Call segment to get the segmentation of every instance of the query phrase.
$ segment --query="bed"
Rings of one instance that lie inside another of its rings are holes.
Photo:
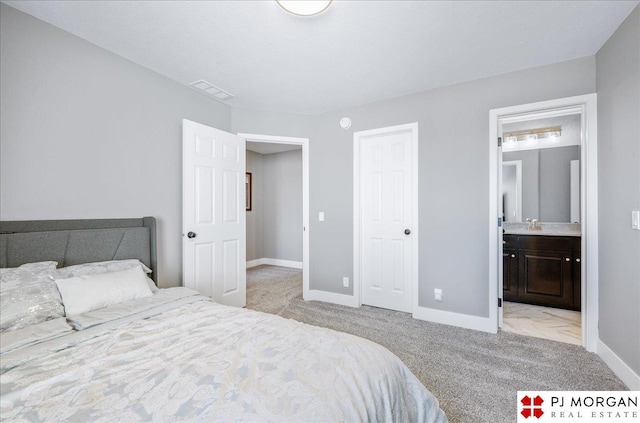
[[[157,290],[153,282],[157,274],[155,219],[148,217],[140,219],[113,219],[50,221],[0,222],[0,260],[3,304],[0,361],[0,414],[3,421],[277,421],[314,421],[447,422],[437,400],[396,356],[378,344],[347,334],[259,312],[220,305],[194,291],[181,287]]]

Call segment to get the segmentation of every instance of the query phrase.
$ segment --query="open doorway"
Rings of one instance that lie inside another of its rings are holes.
[[[572,201],[572,194],[579,195],[579,190],[571,190],[580,185],[579,176],[571,173],[572,163],[580,163],[582,117],[579,111],[569,110],[548,118],[548,113],[499,118],[499,129],[502,133],[502,176],[501,183],[503,226],[503,331],[540,338],[581,345],[581,304],[580,239],[582,235],[578,201]]]
[[[309,285],[308,212],[308,139],[265,135],[238,134],[246,139],[247,203],[247,302],[258,302],[257,308],[263,311],[276,312],[282,303],[301,295],[306,300]]]
[[[595,351],[597,338],[597,184],[596,94],[575,97],[492,110],[490,114],[491,150],[491,216],[499,217],[491,225],[490,290],[497,289],[496,320],[499,327],[524,334],[580,344],[590,351]],[[562,333],[545,336],[544,331],[558,327]],[[518,182],[518,164],[521,174]]]

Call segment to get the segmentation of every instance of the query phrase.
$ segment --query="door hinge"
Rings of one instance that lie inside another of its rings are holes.
[[[502,137],[498,137],[498,147],[501,147],[502,145]]]
[[[502,217],[498,217],[498,227],[502,227],[503,220]]]
[[[498,298],[498,307],[502,307],[502,298]]]

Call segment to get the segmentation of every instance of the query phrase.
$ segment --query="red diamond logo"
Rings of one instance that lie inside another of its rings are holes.
[[[524,396],[521,400],[523,407],[521,414],[525,419],[533,416],[539,419],[544,413],[541,407],[544,401],[538,394],[536,397],[532,399],[528,396]]]

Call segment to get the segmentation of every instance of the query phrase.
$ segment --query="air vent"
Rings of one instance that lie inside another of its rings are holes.
[[[219,101],[226,101],[232,99],[234,96],[227,92],[203,80],[199,80],[188,85],[192,86],[191,87],[208,95]]]

